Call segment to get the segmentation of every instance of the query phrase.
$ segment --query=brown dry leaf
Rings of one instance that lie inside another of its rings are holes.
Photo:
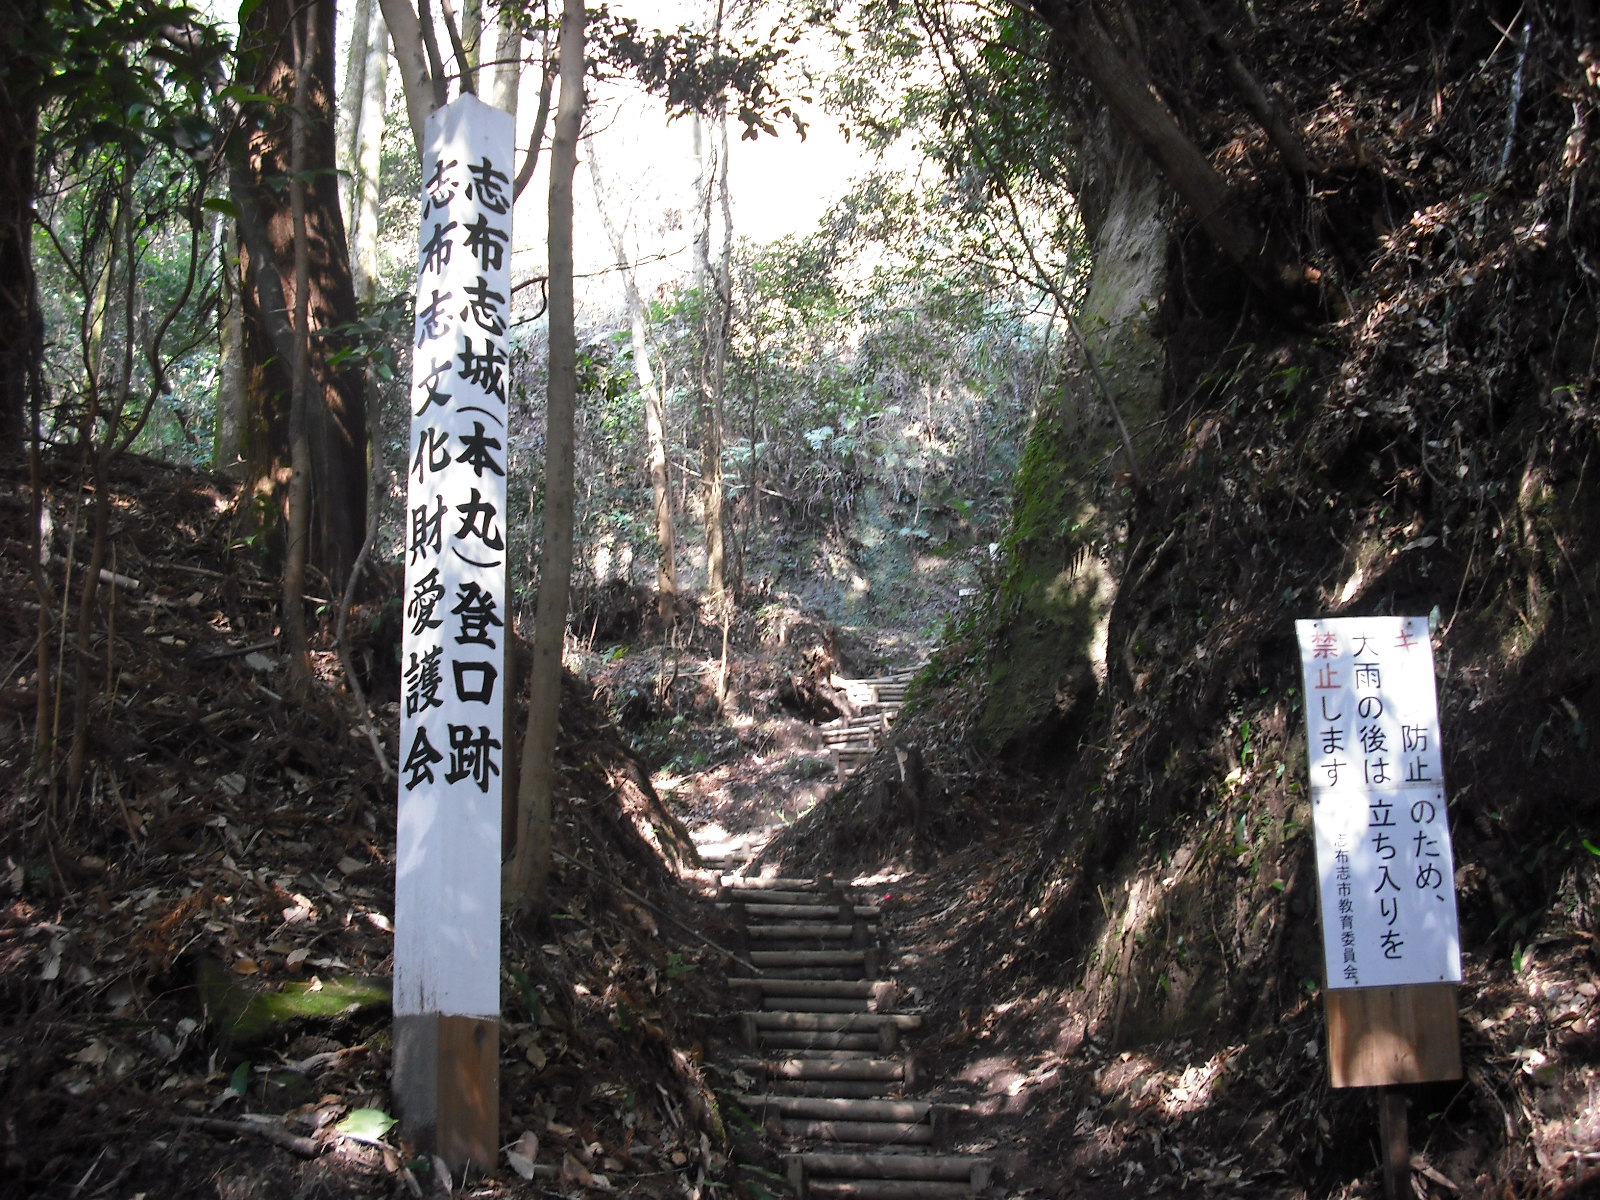
[[[595,1177],[573,1153],[569,1151],[563,1156],[562,1171],[562,1177],[564,1181],[575,1182],[581,1185],[588,1186],[592,1184]]]
[[[248,957],[240,957],[232,966],[233,972],[241,975],[248,976],[259,973],[261,969],[260,965],[255,959]]]

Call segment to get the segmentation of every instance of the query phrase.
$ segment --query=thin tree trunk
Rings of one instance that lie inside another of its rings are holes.
[[[426,31],[417,10],[409,0],[378,0],[393,44],[394,60],[399,71],[415,146],[419,155],[424,141],[426,120],[431,112],[445,103],[444,82],[435,78],[429,68],[425,40],[432,41],[431,29]]]
[[[707,561],[707,588],[714,598],[723,596],[727,589],[725,533],[725,495],[722,470],[722,420],[720,392],[716,377],[722,319],[720,293],[710,257],[711,214],[718,172],[708,165],[704,142],[704,122],[698,113],[694,117],[694,150],[697,167],[697,225],[695,239],[696,286],[701,298],[702,333],[698,374],[702,423],[702,481]]]
[[[542,62],[541,83],[528,147],[524,155],[523,162],[517,173],[514,186],[515,195],[520,196],[532,179],[540,157],[545,130],[548,123],[555,73],[549,58],[549,36],[546,30],[542,35]]]
[[[483,8],[482,0],[466,0],[463,6],[461,35],[465,53],[465,61],[462,65],[463,75],[463,89],[478,95],[478,72],[482,64],[481,49],[484,29]]]
[[[507,905],[522,910],[542,907],[547,895],[553,845],[553,798],[564,641],[572,564],[573,510],[573,416],[577,386],[573,284],[572,193],[583,106],[584,0],[564,0],[559,46],[560,98],[553,139],[549,201],[549,380],[547,400],[547,458],[544,494],[544,531],[532,653],[529,712],[523,741],[518,793],[517,839],[505,889]]]
[[[47,6],[40,0],[0,0],[0,136],[0,441],[12,445],[24,434],[32,380],[40,344],[41,322],[32,256],[39,84],[45,57],[36,51]]]
[[[357,304],[369,304],[376,292],[378,269],[378,232],[382,143],[389,60],[384,22],[375,0],[359,0],[354,16],[344,103],[349,122],[341,181],[347,178],[345,211],[349,236],[352,277]]]
[[[308,95],[319,0],[310,0],[303,14],[295,44],[294,62],[295,76],[291,114],[289,184],[293,241],[294,299],[289,436],[291,478],[288,497],[287,548],[283,578],[283,619],[291,692],[302,694],[310,688],[311,674],[304,599],[310,537],[311,457],[308,408],[310,387],[309,304],[310,259],[307,220],[306,175],[308,167],[306,99]]]
[[[496,39],[493,64],[486,99],[490,104],[513,115],[517,115],[522,71],[522,35],[516,14],[508,4],[499,10],[495,23]]]
[[[629,319],[634,371],[644,403],[644,415],[658,556],[657,563],[658,614],[664,622],[675,619],[677,590],[676,547],[665,432],[663,398],[650,355],[644,307],[622,232],[611,218],[597,156],[592,147],[588,156],[598,215],[615,255],[624,287]]]
[[[244,331],[242,299],[238,274],[229,265],[239,259],[239,232],[235,224],[219,216],[216,253],[220,263],[219,366],[214,464],[217,469],[236,476],[242,475],[243,457],[248,426],[248,397],[244,369]]]
[[[733,316],[731,273],[733,238],[733,224],[729,178],[729,148],[727,114],[724,110],[718,114],[719,147],[718,170],[718,186],[723,238],[714,278],[718,312],[717,333],[714,347],[712,385],[712,420],[716,433],[715,510],[718,514],[717,525],[723,560],[723,590],[729,587],[726,544],[730,524],[727,510],[726,487],[722,458],[725,424],[727,363]],[[735,592],[742,583],[742,559],[733,572],[732,585]]]

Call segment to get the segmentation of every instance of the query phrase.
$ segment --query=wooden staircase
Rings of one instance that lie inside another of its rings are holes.
[[[857,715],[840,719],[822,727],[824,741],[829,748],[837,778],[842,784],[872,757],[904,702],[915,672],[911,670],[875,678],[857,679],[834,677],[831,681],[858,711]]]
[[[740,935],[740,955],[757,973],[730,977],[727,984],[745,1000],[739,1018],[745,1054],[726,1065],[752,1084],[735,1099],[783,1150],[788,1181],[797,1197],[911,1200],[982,1195],[989,1189],[993,1164],[987,1158],[949,1153],[951,1126],[965,1110],[961,1106],[918,1096],[914,1062],[904,1051],[904,1039],[921,1028],[921,1014],[897,1011],[898,986],[881,968],[878,906],[860,902],[830,877],[814,879],[723,877],[718,903],[730,914]]]

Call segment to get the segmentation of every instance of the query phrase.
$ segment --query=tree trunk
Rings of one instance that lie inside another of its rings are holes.
[[[253,89],[273,99],[250,134],[244,167],[247,206],[256,210],[272,261],[251,263],[260,250],[247,239],[241,257],[250,283],[245,290],[245,359],[253,416],[246,457],[254,487],[269,505],[282,507],[282,489],[289,476],[291,365],[271,333],[273,303],[260,285],[263,269],[276,274],[289,312],[298,305],[294,284],[294,219],[283,182],[294,174],[289,159],[295,76],[292,32],[315,16],[303,107],[306,123],[305,220],[308,250],[306,304],[308,335],[318,350],[311,358],[307,418],[310,500],[308,562],[339,593],[365,536],[367,449],[364,393],[361,372],[352,366],[334,367],[329,356],[356,315],[352,276],[336,186],[333,112],[333,3],[322,3],[309,10],[291,0],[264,0],[251,11],[241,30],[241,74]]]
[[[523,742],[518,791],[517,839],[505,889],[505,904],[523,910],[543,906],[547,894],[553,845],[553,800],[562,664],[572,561],[573,515],[573,416],[577,387],[575,318],[573,290],[572,193],[583,108],[584,0],[564,0],[559,46],[560,96],[552,149],[549,201],[549,379],[547,397],[547,453],[544,495],[544,531],[532,652],[529,713]]]
[[[494,61],[485,98],[492,105],[515,116],[518,111],[521,74],[522,37],[517,15],[509,5],[499,10],[494,27],[496,31]]]
[[[219,313],[219,356],[214,467],[237,478],[242,469],[248,419],[248,401],[243,362],[244,329],[240,280],[228,265],[240,258],[238,227],[219,215],[216,254],[220,264]]]
[[[728,349],[731,339],[733,315],[732,284],[733,219],[729,183],[729,147],[727,114],[723,110],[718,117],[719,146],[718,173],[719,206],[722,223],[722,244],[713,277],[717,303],[717,322],[713,356],[711,417],[716,437],[715,503],[717,539],[722,559],[723,591],[730,587],[726,544],[730,528],[723,463],[723,444],[726,425],[726,386]],[[731,582],[735,592],[742,584],[742,557],[736,565]],[[726,654],[726,622],[724,632],[724,658]]]
[[[664,420],[664,402],[650,356],[644,306],[623,234],[609,213],[597,154],[591,149],[588,157],[599,216],[615,255],[623,283],[629,319],[634,371],[643,401],[658,557],[658,614],[665,623],[675,618],[677,589],[676,548]]]
[[[305,611],[305,592],[311,525],[310,374],[309,299],[310,255],[307,204],[309,155],[306,102],[309,95],[310,65],[315,53],[319,9],[333,5],[311,0],[290,41],[294,64],[293,104],[290,111],[290,191],[293,274],[293,344],[289,430],[290,485],[288,490],[287,545],[283,575],[283,626],[291,695],[302,700],[310,690],[312,679]],[[344,572],[334,579],[343,588]]]
[[[24,32],[36,29],[46,8],[41,0],[0,0],[0,79],[6,82],[0,89],[0,443],[14,446],[25,430],[31,387],[41,341],[41,319],[38,307],[32,257],[35,154],[38,127],[37,86],[43,67],[26,55]]]
[[[379,0],[385,24],[389,31],[413,133],[413,142],[419,155],[424,138],[426,121],[431,112],[445,103],[444,81],[436,78],[429,68],[426,47],[432,37],[431,28],[425,27],[411,0]]]
[[[722,400],[717,377],[723,321],[720,281],[710,259],[711,214],[719,172],[706,161],[703,120],[697,112],[694,118],[694,150],[697,168],[697,225],[695,239],[696,287],[701,299],[702,325],[701,351],[698,371],[702,425],[702,480],[707,560],[707,588],[714,597],[722,597],[727,589],[725,533],[725,492],[722,467]]]
[[[370,303],[376,291],[378,268],[378,233],[382,139],[388,72],[387,34],[375,0],[359,0],[354,16],[343,105],[349,123],[344,155],[345,211],[349,234],[354,292],[358,305]]]
[[[1312,173],[1313,167],[1303,140],[1284,117],[1273,97],[1243,62],[1231,42],[1219,28],[1200,0],[1179,0],[1178,7],[1187,21],[1217,59],[1242,100],[1276,148],[1285,167],[1295,179],[1303,181]]]

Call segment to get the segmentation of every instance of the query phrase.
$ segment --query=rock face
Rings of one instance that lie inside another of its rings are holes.
[[[1108,622],[1116,592],[1117,527],[1124,525],[1161,412],[1167,360],[1159,328],[1171,235],[1161,182],[1143,152],[1110,134],[1093,140],[1085,152],[1099,163],[1094,204],[1082,213],[1091,233],[1093,270],[1063,358],[1059,384],[1032,421],[1018,483],[1004,590],[1016,613],[1005,623],[990,662],[990,690],[979,728],[991,749],[1014,751],[1035,737],[1058,743],[1079,730],[1105,679]]]

